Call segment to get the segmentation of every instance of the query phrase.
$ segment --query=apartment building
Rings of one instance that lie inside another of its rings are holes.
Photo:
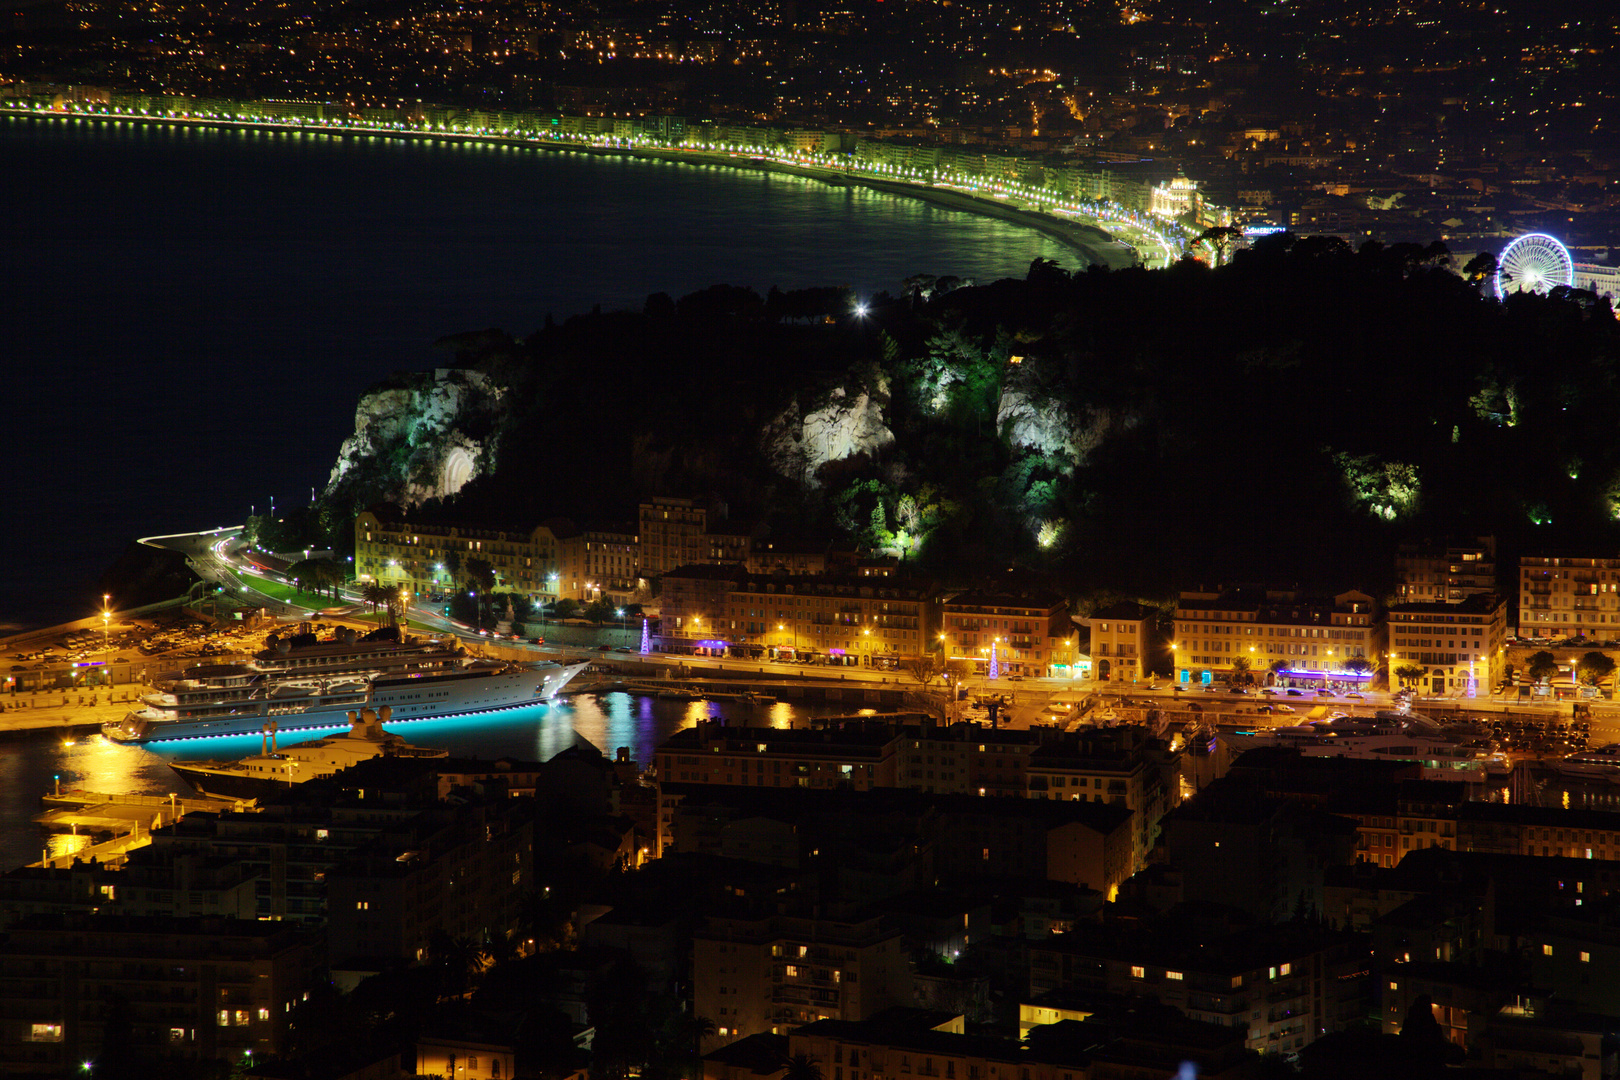
[[[1519,610],[1517,636],[1523,639],[1557,639],[1585,637],[1597,640],[1620,639],[1620,557],[1571,556],[1521,556],[1519,568]]]
[[[1472,697],[1488,693],[1503,677],[1507,628],[1507,601],[1493,593],[1477,593],[1460,602],[1417,602],[1394,605],[1387,614],[1388,659],[1391,684],[1401,681],[1393,674],[1400,668],[1415,665],[1425,669],[1419,680],[1423,693]]]
[[[533,889],[533,823],[525,809],[471,805],[427,812],[419,819],[384,834],[326,873],[328,924],[334,966],[346,962],[420,961],[436,933],[473,941],[498,940],[518,928],[525,892]]]
[[[851,920],[768,914],[757,918],[713,916],[693,936],[693,1012],[715,1021],[716,1033],[703,1040],[706,1051],[747,1036],[764,1033],[784,1034],[793,1028],[818,1020],[864,1020],[892,1006],[911,1004],[913,992],[910,964],[902,932],[878,917]]]
[[[1028,730],[1016,731],[964,722],[943,726],[923,725],[907,731],[897,746],[897,785],[931,793],[1022,797],[1028,792],[1027,767],[1031,755],[1040,745],[1039,734]]]
[[[1124,807],[1132,813],[1131,872],[1142,869],[1158,839],[1161,819],[1180,802],[1177,760],[1143,728],[1122,727],[1081,732],[1077,737],[1046,742],[1029,754],[1026,766],[1026,796],[1035,799],[1107,803]]]
[[[950,597],[943,605],[940,639],[948,656],[970,659],[981,673],[989,673],[993,662],[999,675],[1048,676],[1068,676],[1076,659],[1076,632],[1068,614],[1067,601],[1055,594],[1024,595],[972,590]]]
[[[1190,1019],[1244,1030],[1247,1048],[1270,1053],[1294,1053],[1322,1034],[1362,1022],[1372,995],[1366,951],[1351,935],[1289,927],[1273,929],[1254,928],[1220,935],[1191,935],[1176,927],[1138,929],[1087,925],[1030,945],[1030,993],[1033,1003],[1062,991],[1116,994],[1135,999],[1150,998],[1179,1009]]]
[[[661,625],[664,650],[890,668],[929,649],[937,632],[938,609],[931,586],[901,578],[767,575],[750,574],[737,565],[686,565],[664,574]]]
[[[718,510],[690,499],[656,497],[640,503],[638,517],[641,566],[648,575],[659,575],[682,566],[712,564],[747,564],[752,550],[752,533],[721,528],[725,517]]]
[[[534,601],[551,601],[558,597],[562,528],[542,523],[526,531],[476,526],[472,524],[412,521],[402,517],[386,518],[368,509],[355,517],[355,575],[359,581],[375,581],[422,595],[445,592],[455,587],[460,579],[452,569],[475,557],[489,562],[496,576],[496,590],[525,593]]]
[[[1174,615],[1174,635],[1171,646],[1178,682],[1208,682],[1246,671],[1260,678],[1274,669],[1280,679],[1305,685],[1366,684],[1383,651],[1384,623],[1369,595],[1352,589],[1328,599],[1311,597],[1294,590],[1239,589],[1221,592],[1182,591]]]
[[[1399,544],[1395,558],[1395,595],[1398,603],[1460,603],[1475,593],[1498,591],[1496,579],[1496,544],[1493,535],[1444,543]]]
[[[1129,601],[1123,601],[1094,612],[1088,617],[1076,620],[1091,630],[1090,650],[1095,678],[1099,680],[1139,680],[1149,677],[1150,642],[1157,618],[1157,610]]]
[[[318,935],[280,923],[256,920],[171,918],[61,914],[29,916],[9,929],[0,968],[0,1075],[56,1077],[79,1073],[115,1037],[126,1041],[133,1052],[201,1061],[279,1054],[286,1046],[290,1014],[312,984],[325,955]]]

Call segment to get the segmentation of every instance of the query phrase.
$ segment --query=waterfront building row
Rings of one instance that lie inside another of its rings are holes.
[[[723,507],[680,498],[654,497],[639,504],[636,524],[577,526],[566,518],[549,519],[526,529],[462,522],[413,520],[404,512],[374,508],[357,515],[355,523],[355,570],[360,581],[376,581],[421,595],[446,592],[455,587],[469,558],[488,561],[496,577],[496,591],[522,593],[538,604],[563,599],[628,603],[648,589],[649,580],[685,565],[729,564],[760,574],[820,575],[835,571],[872,576],[890,572],[881,561],[858,561],[854,548],[831,543],[797,544],[756,538],[754,528],[728,525]]]

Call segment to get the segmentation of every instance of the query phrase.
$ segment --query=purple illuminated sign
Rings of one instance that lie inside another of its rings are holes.
[[[1322,678],[1328,678],[1364,681],[1372,678],[1372,674],[1368,672],[1361,672],[1313,670],[1282,670],[1280,674],[1291,677]]]

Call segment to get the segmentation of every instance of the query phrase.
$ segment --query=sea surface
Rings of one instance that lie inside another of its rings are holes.
[[[780,727],[804,726],[812,716],[834,715],[837,709],[782,702],[679,702],[617,692],[579,695],[544,704],[475,717],[459,717],[388,725],[412,744],[447,749],[455,756],[544,762],[582,739],[611,758],[623,747],[642,769],[652,765],[653,751],[672,734],[703,719],[716,718],[734,724]],[[53,790],[80,789],[108,794],[192,794],[190,787],[167,766],[170,760],[230,760],[262,752],[260,735],[203,739],[137,746],[118,744],[96,735],[66,740],[56,732],[40,732],[0,741],[0,873],[49,855],[64,855],[80,850],[91,839],[70,833],[45,833],[36,825],[41,796]],[[281,746],[319,737],[319,732],[281,739]]]
[[[0,223],[0,392],[5,404],[5,484],[0,497],[0,631],[90,615],[101,605],[91,585],[133,537],[237,524],[251,511],[287,508],[325,484],[362,392],[394,370],[427,368],[448,359],[433,343],[449,334],[495,326],[525,336],[552,315],[640,307],[651,292],[681,295],[720,281],[758,288],[845,284],[868,296],[919,272],[989,280],[1024,274],[1035,257],[1077,267],[1078,254],[1029,229],[896,196],[726,168],[462,143],[0,117],[0,149],[9,195]]]

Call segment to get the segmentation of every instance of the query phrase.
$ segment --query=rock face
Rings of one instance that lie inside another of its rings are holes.
[[[823,465],[877,452],[896,440],[884,421],[882,387],[877,395],[863,392],[849,398],[842,387],[830,392],[827,404],[806,414],[795,401],[766,425],[762,439],[764,454],[775,472],[813,487],[819,486],[818,471]]]
[[[1117,414],[1111,410],[1089,407],[1075,408],[1056,397],[1015,381],[1005,387],[998,403],[997,426],[1015,449],[1036,450],[1050,457],[1067,462],[1070,468],[1083,464],[1090,451],[1098,447],[1111,433],[1134,426],[1137,417]]]
[[[407,374],[363,395],[357,408],[355,431],[342,445],[326,490],[331,495],[342,485],[365,478],[378,496],[401,505],[414,505],[431,498],[451,495],[488,467],[485,444],[467,433],[488,431],[501,406],[503,391],[479,372],[460,369],[437,369],[431,372]]]

